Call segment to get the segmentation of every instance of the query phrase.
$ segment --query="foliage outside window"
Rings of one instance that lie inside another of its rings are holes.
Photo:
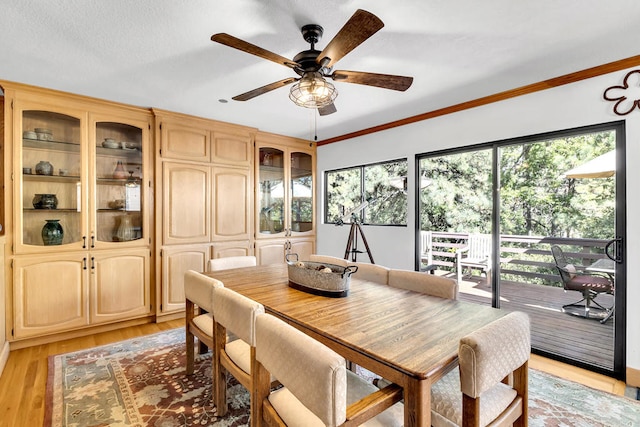
[[[407,225],[407,179],[408,163],[406,159],[400,159],[387,162],[360,166],[344,169],[325,172],[325,199],[326,203],[325,216],[325,223],[336,223],[345,215],[357,207],[364,201],[368,202],[367,207],[356,216],[361,223],[371,225]],[[350,222],[349,218],[346,222]]]

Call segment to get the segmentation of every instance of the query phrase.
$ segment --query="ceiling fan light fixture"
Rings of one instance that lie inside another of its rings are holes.
[[[306,108],[320,108],[332,104],[338,94],[334,85],[326,80],[319,72],[309,72],[304,74],[302,78],[291,87],[289,98],[297,105]]]

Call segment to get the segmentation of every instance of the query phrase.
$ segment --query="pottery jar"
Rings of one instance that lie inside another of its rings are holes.
[[[47,161],[42,161],[38,162],[35,168],[36,174],[41,175],[53,175],[53,168],[52,164]]]

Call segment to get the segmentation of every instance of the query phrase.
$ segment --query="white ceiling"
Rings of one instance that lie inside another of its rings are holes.
[[[318,138],[322,140],[640,54],[640,0],[370,0],[102,0],[3,0],[0,10],[0,79],[24,83],[146,107],[155,107],[259,128],[265,131],[305,138],[312,138],[316,116]],[[225,32],[288,58],[309,47],[298,30],[302,25],[313,23],[324,26],[324,37],[315,48],[321,50],[358,8],[375,13],[386,26],[337,63],[336,69],[414,76],[414,83],[405,93],[337,81],[337,113],[319,118],[314,111],[295,106],[288,98],[289,87],[281,88],[245,102],[232,101],[230,97],[287,77],[298,77],[291,69],[210,41],[211,34]]]

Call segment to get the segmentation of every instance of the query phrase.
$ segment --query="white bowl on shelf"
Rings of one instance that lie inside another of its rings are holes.
[[[112,149],[116,148],[120,148],[120,144],[116,141],[114,139],[108,138],[102,142],[102,147],[108,148],[112,148]]]
[[[23,138],[28,139],[36,140],[38,137],[37,133],[34,131],[24,131],[23,134]]]

